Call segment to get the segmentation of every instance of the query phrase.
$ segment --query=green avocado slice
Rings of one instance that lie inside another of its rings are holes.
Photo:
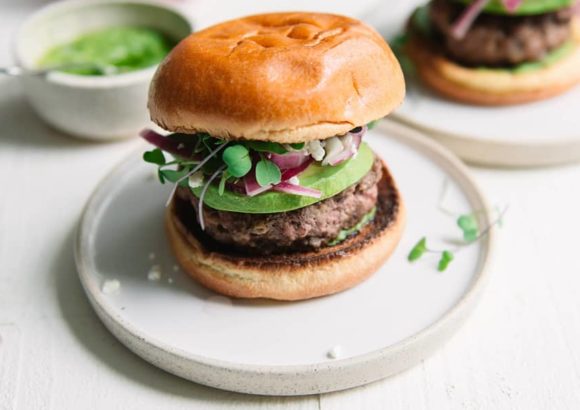
[[[531,15],[549,13],[572,5],[575,0],[524,0],[515,12],[511,13],[504,7],[501,0],[491,0],[484,9],[484,12],[493,14],[524,15]],[[473,0],[454,0],[464,4],[469,4],[473,2]]]
[[[324,200],[337,194],[361,180],[372,168],[374,160],[374,154],[367,144],[362,143],[356,156],[336,166],[323,166],[316,164],[310,165],[303,173],[299,175],[300,185],[306,187],[319,190],[322,194],[321,198],[314,198],[271,191],[252,197],[226,190],[220,197],[218,187],[214,185],[208,187],[204,200],[204,205],[219,210],[233,212],[258,214],[265,213],[276,213],[289,211],[302,208]],[[203,187],[199,187],[192,190],[195,195],[199,198]]]

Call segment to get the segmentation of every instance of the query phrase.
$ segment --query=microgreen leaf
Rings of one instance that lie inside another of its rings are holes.
[[[158,178],[161,183],[161,184],[165,184],[165,179],[163,175],[161,167],[160,169],[159,167],[157,172]]]
[[[380,119],[379,119],[372,121],[367,124],[367,129],[370,130],[374,128],[380,121]]]
[[[281,172],[277,165],[270,161],[265,159],[261,159],[256,166],[256,180],[260,186],[264,187],[271,184],[278,184],[281,180]]]
[[[239,178],[244,176],[251,170],[252,164],[248,149],[242,145],[237,144],[229,147],[224,150],[222,157],[223,160],[226,164],[228,173],[233,176]]]
[[[271,142],[261,141],[246,141],[246,146],[251,149],[258,152],[267,152],[279,154],[284,154],[288,151],[280,144]]]
[[[161,149],[157,148],[150,151],[145,152],[143,155],[143,160],[149,163],[151,163],[159,165],[163,165],[167,162],[166,161],[165,157]]]
[[[457,220],[457,224],[463,232],[464,240],[467,242],[472,242],[476,240],[479,234],[479,228],[477,220],[475,214],[465,214],[460,216]]]
[[[302,150],[304,148],[305,144],[304,142],[300,143],[294,143],[289,145],[295,150]]]
[[[160,175],[162,175],[164,179],[169,181],[173,183],[175,183],[185,176],[189,171],[188,169],[184,168],[184,169],[176,171],[177,170],[167,170],[167,169],[159,171]],[[188,186],[188,182],[187,178],[180,182],[180,186]]]
[[[426,251],[427,250],[426,239],[424,236],[423,238],[421,238],[419,242],[413,247],[408,256],[408,260],[411,262],[418,260]]]
[[[445,271],[450,263],[454,258],[454,256],[452,252],[446,250],[442,252],[441,257],[438,263],[438,271],[441,272]]]
[[[225,186],[227,181],[230,176],[228,170],[227,170],[222,173],[221,178],[219,183],[218,192],[220,196],[224,194],[225,190]]]

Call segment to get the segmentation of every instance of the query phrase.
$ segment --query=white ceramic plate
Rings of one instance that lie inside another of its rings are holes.
[[[507,107],[481,107],[452,102],[436,95],[411,79],[408,83],[408,94],[402,106],[394,113],[393,118],[427,132],[462,158],[470,162],[493,166],[518,167],[541,166],[552,165],[580,160],[580,127],[577,119],[580,108],[580,86],[565,94],[539,102]]]
[[[408,211],[408,224],[400,245],[390,261],[365,283],[338,295],[296,303],[232,300],[219,296],[201,287],[175,267],[175,261],[168,248],[163,228],[163,208],[170,189],[156,182],[152,165],[143,163],[138,153],[125,161],[104,180],[90,199],[80,226],[76,248],[76,259],[81,281],[96,312],[113,334],[128,347],[146,360],[172,373],[193,381],[218,388],[248,393],[274,395],[301,395],[339,390],[365,384],[404,370],[424,359],[456,330],[473,308],[484,282],[492,238],[488,236],[478,243],[459,252],[447,271],[439,274],[436,269],[437,259],[433,255],[411,265],[406,259],[408,252],[422,236],[427,235],[433,246],[451,246],[445,242],[462,237],[454,219],[438,209],[442,185],[447,184],[445,206],[460,213],[487,209],[486,203],[459,160],[427,138],[398,124],[385,122],[366,139],[387,162],[400,186]],[[147,280],[151,265],[160,265],[162,273],[160,281]],[[118,279],[121,288],[109,293],[103,292],[103,284]],[[341,346],[342,356],[331,360],[326,354],[336,346]],[[488,212],[482,212],[480,223],[486,226],[491,221]]]

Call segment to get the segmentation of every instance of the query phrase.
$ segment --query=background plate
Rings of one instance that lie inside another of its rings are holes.
[[[580,160],[580,131],[577,118],[580,106],[580,87],[575,88],[567,93],[550,99],[533,103],[507,107],[481,107],[461,104],[446,100],[436,95],[411,79],[408,83],[408,94],[403,104],[392,117],[426,132],[467,161],[484,165],[512,167],[539,166],[553,165]]]
[[[233,300],[219,296],[199,286],[176,267],[167,245],[162,223],[164,206],[170,187],[158,184],[151,165],[143,163],[138,152],[124,162],[104,180],[90,199],[81,222],[76,249],[76,260],[81,281],[96,312],[112,333],[124,344],[146,360],[172,373],[199,383],[223,389],[257,394],[280,395],[300,395],[345,389],[383,378],[408,368],[426,357],[452,334],[472,309],[483,286],[493,232],[478,243],[462,250],[444,274],[436,272],[437,256],[429,256],[412,265],[405,260],[409,250],[425,234],[434,247],[449,247],[448,241],[461,238],[454,218],[438,209],[442,190],[445,207],[460,213],[487,209],[486,203],[458,160],[425,137],[398,124],[384,122],[365,139],[385,159],[399,185],[408,210],[408,224],[400,245],[388,263],[366,282],[341,294],[308,301],[291,303]],[[147,280],[152,265],[159,265],[162,273],[160,281]],[[108,294],[102,286],[109,280],[118,280],[121,288]],[[335,346],[341,346],[342,356],[334,360],[326,356]],[[489,212],[480,213],[481,226],[490,224]]]

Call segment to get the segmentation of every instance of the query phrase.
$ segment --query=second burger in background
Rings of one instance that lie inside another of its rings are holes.
[[[433,89],[446,97],[463,102],[484,105],[505,105],[529,102],[551,97],[566,91],[580,82],[580,20],[576,14],[574,0],[433,0],[428,4],[418,9],[409,21],[407,36],[403,51],[410,59],[421,80]]]
[[[145,154],[145,159],[159,166],[159,179],[177,184],[166,213],[166,225],[172,249],[184,270],[206,287],[233,297],[291,300],[305,299],[335,293],[352,287],[376,271],[398,244],[404,222],[404,206],[388,169],[363,140],[368,124],[385,116],[401,103],[405,90],[402,70],[389,47],[375,30],[356,20],[342,16],[313,13],[277,13],[252,16],[223,23],[195,33],[180,43],[160,66],[151,85],[149,104],[152,120],[173,134],[163,136],[148,130],[142,136],[159,148]],[[176,160],[169,160],[162,151],[171,154]]]

